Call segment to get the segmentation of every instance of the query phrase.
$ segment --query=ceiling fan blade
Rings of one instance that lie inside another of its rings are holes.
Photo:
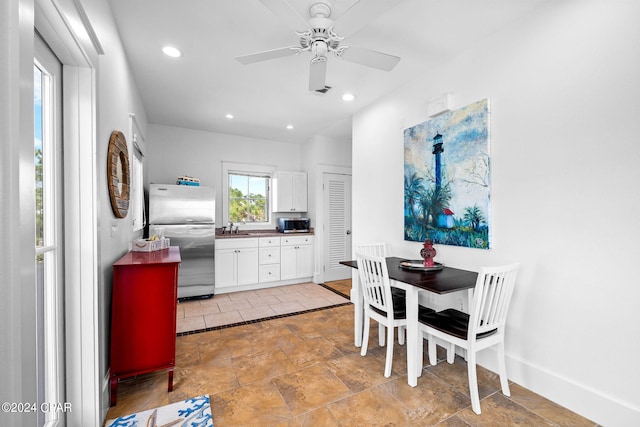
[[[295,31],[301,32],[307,30],[309,26],[305,18],[299,15],[287,0],[261,0],[262,4],[278,17],[288,26]]]
[[[243,64],[247,64],[274,59],[296,54],[300,51],[297,46],[290,46],[256,53],[235,57],[236,60]]]
[[[334,21],[334,30],[342,36],[347,36],[355,33],[365,26],[369,24],[384,13],[401,2],[403,0],[357,0],[350,8],[343,12],[338,16],[331,16]]]
[[[341,58],[353,62],[370,67],[386,71],[391,71],[400,60],[402,58],[395,56],[363,48],[349,47],[341,54]]]
[[[326,88],[325,87],[327,62],[326,57],[318,57],[313,59],[312,60],[310,66],[309,91],[314,91]]]

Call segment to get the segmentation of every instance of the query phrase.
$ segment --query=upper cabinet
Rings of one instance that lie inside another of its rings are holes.
[[[303,172],[294,172],[276,171],[273,177],[273,212],[307,212],[307,174]]]

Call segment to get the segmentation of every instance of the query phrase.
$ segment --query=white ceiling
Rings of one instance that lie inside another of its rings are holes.
[[[150,123],[296,143],[302,143],[317,135],[351,139],[351,115],[378,98],[418,76],[429,77],[429,69],[474,46],[475,42],[509,25],[547,0],[359,0],[366,7],[374,4],[391,6],[386,12],[370,19],[367,25],[347,37],[343,43],[395,55],[403,58],[391,72],[373,69],[329,55],[326,84],[333,89],[323,96],[308,91],[310,52],[243,66],[233,57],[297,44],[298,36],[259,0],[110,0],[111,5],[132,70]],[[184,54],[180,59],[167,58],[160,50],[166,43],[180,48]],[[302,15],[306,14],[311,0],[281,0],[289,2]],[[349,8],[357,0],[330,0],[336,13]],[[358,98],[349,104],[341,100],[342,93],[354,92]],[[337,18],[336,30],[341,35],[352,29],[341,29]],[[227,113],[235,115],[233,120],[224,118]],[[295,126],[291,131],[284,128],[288,124]]]

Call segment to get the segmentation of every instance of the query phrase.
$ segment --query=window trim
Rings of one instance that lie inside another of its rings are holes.
[[[254,229],[275,228],[275,221],[273,213],[271,210],[272,202],[272,179],[276,169],[274,166],[251,164],[236,163],[222,161],[222,221],[218,227],[226,226],[229,222],[229,174],[234,173],[252,175],[269,176],[268,213],[269,221],[258,223],[249,223],[241,224],[242,229],[247,230]]]
[[[132,232],[138,232],[144,230],[147,224],[145,207],[144,192],[144,160],[145,156],[144,149],[145,138],[140,129],[135,114],[130,112],[129,116],[130,122],[130,140],[131,140],[129,157],[130,157],[131,176],[130,183],[130,195]]]

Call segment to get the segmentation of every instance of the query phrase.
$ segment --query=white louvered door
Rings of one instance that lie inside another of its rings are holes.
[[[338,262],[352,259],[351,258],[351,175],[324,173],[323,178],[324,216],[325,220],[324,241],[324,281],[340,280],[351,278],[351,269],[340,264]]]

